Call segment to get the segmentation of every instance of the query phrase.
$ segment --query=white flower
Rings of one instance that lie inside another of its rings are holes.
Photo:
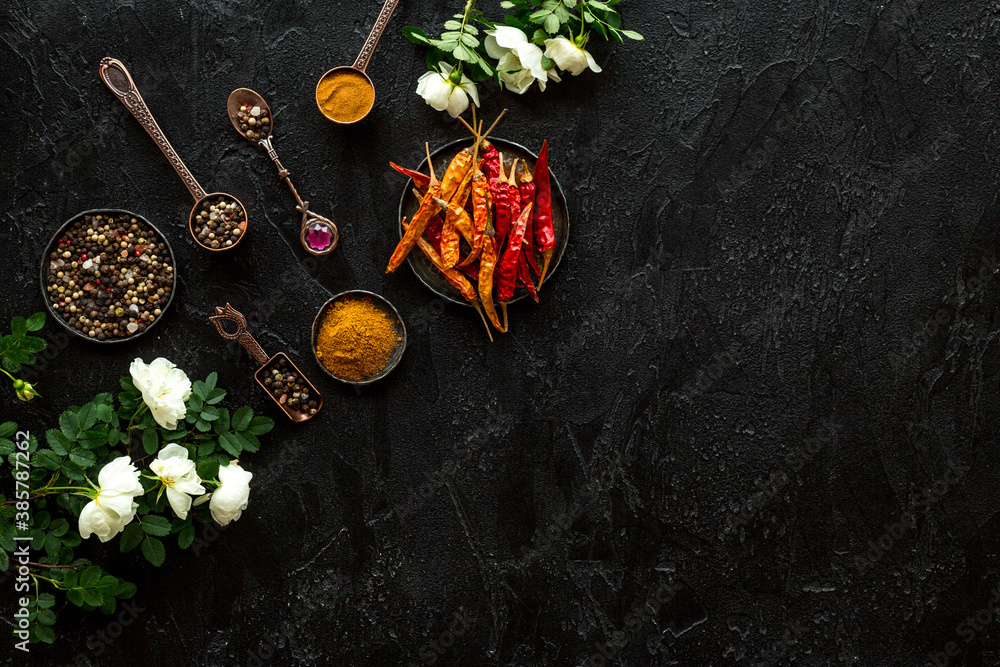
[[[480,105],[477,87],[469,78],[463,75],[460,83],[453,82],[450,77],[453,68],[447,63],[443,62],[439,64],[441,72],[429,71],[419,78],[416,92],[431,106],[439,111],[446,111],[453,117],[458,117],[468,108],[470,96],[476,106]]]
[[[183,419],[186,413],[185,402],[191,393],[192,385],[186,374],[167,359],[161,357],[154,360],[151,364],[147,365],[140,358],[136,358],[131,365],[130,370],[134,385],[142,392],[143,400],[150,410],[157,423],[165,429],[176,429],[178,420]]]
[[[144,491],[139,480],[139,473],[127,455],[115,459],[104,466],[99,473],[98,480],[100,487],[95,498],[84,507],[79,518],[79,532],[82,538],[87,539],[93,534],[97,535],[101,542],[106,542],[119,533],[134,517],[138,504],[133,501],[134,496],[142,495]]]
[[[576,77],[589,67],[593,71],[597,73],[602,71],[590,53],[579,47],[566,37],[560,36],[552,39],[545,40],[545,55],[554,61],[562,69],[569,72]]]
[[[231,522],[239,519],[244,509],[248,506],[249,488],[249,483],[253,475],[239,466],[238,462],[234,460],[227,466],[220,467],[219,476],[220,485],[211,496],[210,509],[213,519],[221,526],[226,526]]]
[[[488,31],[484,44],[487,53],[498,60],[497,70],[508,89],[518,94],[524,94],[537,79],[540,90],[544,91],[550,78],[559,82],[559,78],[554,70],[545,70],[542,65],[542,49],[530,42],[524,32],[516,28],[508,26],[497,26],[494,30]]]
[[[202,485],[196,471],[196,463],[188,458],[188,450],[184,447],[177,444],[169,444],[160,451],[156,459],[151,463],[150,468],[164,486],[169,504],[180,519],[186,519],[192,503],[191,496],[199,496],[205,494],[206,490]]]

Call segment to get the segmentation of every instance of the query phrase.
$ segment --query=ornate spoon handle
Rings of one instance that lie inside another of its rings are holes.
[[[216,315],[208,318],[216,327],[219,334],[224,338],[238,341],[254,358],[262,367],[270,360],[259,344],[246,329],[246,318],[227,303],[225,308],[215,307]],[[237,325],[236,333],[229,333],[223,326],[223,322],[231,322]]]
[[[101,62],[99,71],[101,79],[142,125],[170,162],[189,190],[196,201],[204,198],[206,193],[185,165],[156,122],[145,103],[125,66],[117,59],[106,57]]]
[[[400,0],[386,0],[378,16],[370,34],[356,60],[353,67],[362,71],[365,71],[386,26]]]

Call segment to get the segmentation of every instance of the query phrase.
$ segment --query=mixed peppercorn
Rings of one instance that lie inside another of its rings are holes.
[[[244,104],[240,106],[237,116],[239,124],[240,131],[249,139],[258,141],[269,136],[271,132],[271,120],[266,108],[258,106],[253,106]]]
[[[46,288],[53,309],[71,327],[98,341],[122,339],[142,333],[160,317],[170,299],[174,281],[173,259],[164,241],[155,230],[138,218],[116,214],[88,215],[67,227],[57,239],[49,255]]]
[[[199,243],[207,248],[216,249],[222,249],[231,247],[237,243],[244,231],[246,219],[245,212],[240,204],[236,200],[224,195],[220,195],[213,198],[207,198],[200,204],[200,209],[192,221],[195,236]]]
[[[318,401],[310,395],[311,387],[294,369],[285,358],[279,358],[263,371],[263,382],[265,386],[272,393],[279,403],[293,410],[310,415],[315,415],[318,409]]]

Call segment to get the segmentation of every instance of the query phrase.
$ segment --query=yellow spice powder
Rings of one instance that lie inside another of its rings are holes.
[[[374,103],[374,89],[367,77],[360,72],[349,68],[333,70],[321,80],[317,88],[317,100],[321,109],[328,117],[340,122],[349,123],[359,120],[365,116]]]
[[[316,352],[322,364],[337,377],[351,381],[360,381],[378,374],[386,365],[400,337],[394,329],[391,320],[369,298],[352,296],[340,299],[328,308],[317,333]]]

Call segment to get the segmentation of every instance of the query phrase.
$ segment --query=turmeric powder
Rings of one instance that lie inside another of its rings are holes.
[[[343,123],[353,123],[365,117],[374,103],[374,88],[365,74],[350,67],[341,67],[328,72],[319,82],[316,93],[317,102],[323,114],[332,120]]]
[[[341,379],[356,382],[373,377],[385,368],[397,343],[400,339],[387,315],[376,307],[372,300],[365,297],[347,296],[338,300],[326,311],[318,331],[316,341],[316,353],[322,364],[335,376]]]

